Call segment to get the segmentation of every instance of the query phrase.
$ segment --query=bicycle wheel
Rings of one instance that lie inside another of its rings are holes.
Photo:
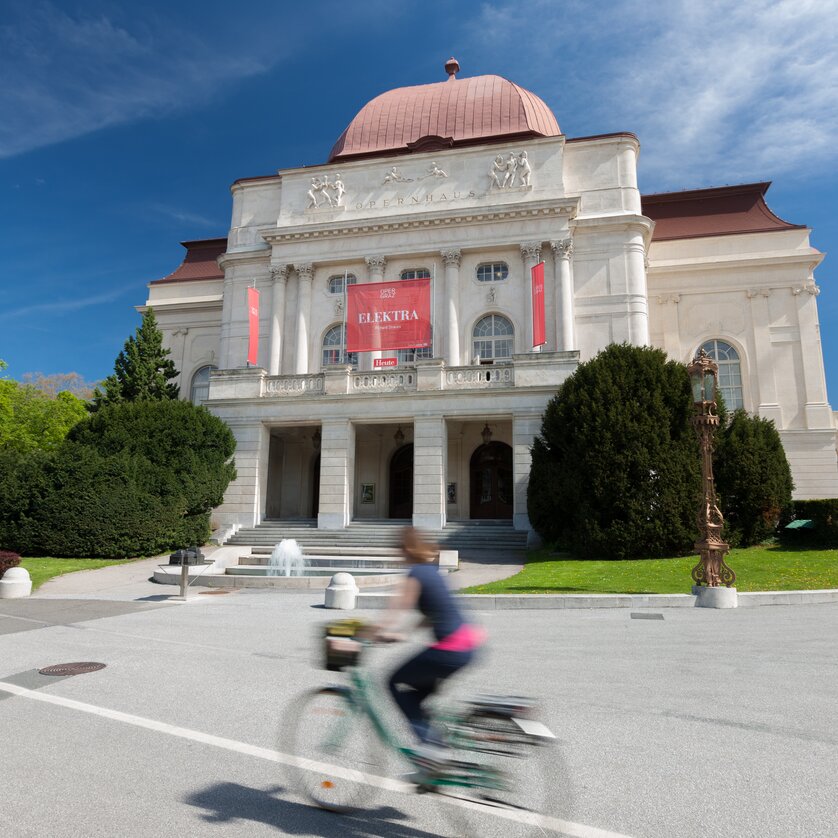
[[[571,813],[571,797],[569,777],[560,749],[554,741],[538,744],[538,739],[528,735],[507,715],[481,710],[471,712],[449,726],[449,734],[455,748],[452,768],[444,772],[443,781],[435,789],[442,798],[440,802],[456,834],[465,838],[479,834],[501,834],[506,838],[528,838],[532,836],[553,835]]]
[[[376,793],[375,776],[379,773],[376,769],[376,738],[364,714],[354,707],[344,690],[337,688],[322,688],[304,694],[287,709],[288,724],[282,745],[295,757],[293,776],[295,786],[319,807],[335,812],[346,813],[365,807]]]

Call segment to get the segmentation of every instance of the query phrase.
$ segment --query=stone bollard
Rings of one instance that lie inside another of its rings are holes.
[[[454,570],[458,569],[458,550],[440,550],[439,552],[438,567],[441,569]]]
[[[358,592],[358,588],[352,575],[346,572],[338,572],[332,576],[329,586],[325,590],[325,607],[331,609],[354,610],[356,606],[356,599]]]
[[[693,591],[696,596],[696,607],[715,608],[734,608],[738,607],[738,600],[737,589],[734,587],[717,587],[693,586]]]
[[[32,583],[28,571],[22,567],[17,566],[7,569],[0,581],[0,599],[7,599],[28,597],[31,593],[32,587]]]

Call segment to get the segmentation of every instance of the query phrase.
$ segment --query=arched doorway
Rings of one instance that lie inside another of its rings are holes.
[[[512,448],[504,442],[494,441],[477,447],[470,461],[470,519],[511,519],[513,515],[513,481]]]
[[[311,505],[312,511],[312,518],[317,518],[319,510],[320,473],[321,456],[318,452],[313,461],[312,470],[312,501]]]
[[[413,511],[413,481],[414,445],[410,443],[402,446],[396,451],[391,459],[389,473],[389,518],[411,518]]]

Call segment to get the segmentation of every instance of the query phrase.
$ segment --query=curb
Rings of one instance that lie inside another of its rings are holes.
[[[689,594],[644,594],[640,595],[616,594],[570,594],[488,595],[464,594],[455,597],[463,607],[473,610],[531,610],[617,608],[649,608],[696,607],[696,596]],[[838,603],[838,589],[799,591],[738,592],[738,607],[750,607],[774,605],[790,605]],[[394,593],[359,593],[356,599],[356,609],[386,609]]]

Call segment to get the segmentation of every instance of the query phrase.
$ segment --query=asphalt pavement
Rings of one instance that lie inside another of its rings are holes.
[[[296,794],[284,758],[282,731],[287,727],[290,702],[301,690],[345,677],[318,669],[317,629],[331,615],[320,607],[322,594],[242,590],[224,595],[198,595],[187,604],[140,600],[43,599],[0,603],[0,751],[3,773],[0,836],[29,836],[328,836],[416,838],[454,834],[444,811],[428,797],[384,790],[363,815],[348,819],[317,811]],[[564,767],[552,812],[573,835],[672,838],[683,836],[835,836],[838,754],[837,606],[829,604],[730,610],[669,609],[654,618],[624,609],[579,611],[477,612],[491,639],[481,661],[451,684],[449,698],[481,691],[531,695],[541,700],[541,718],[558,734]],[[72,661],[105,662],[101,671],[56,679],[36,673],[41,667]],[[483,817],[474,822],[474,836],[509,836],[511,826],[501,818]],[[370,663],[381,675],[411,649],[398,647],[376,650]],[[403,768],[386,762],[380,771],[392,777]]]

